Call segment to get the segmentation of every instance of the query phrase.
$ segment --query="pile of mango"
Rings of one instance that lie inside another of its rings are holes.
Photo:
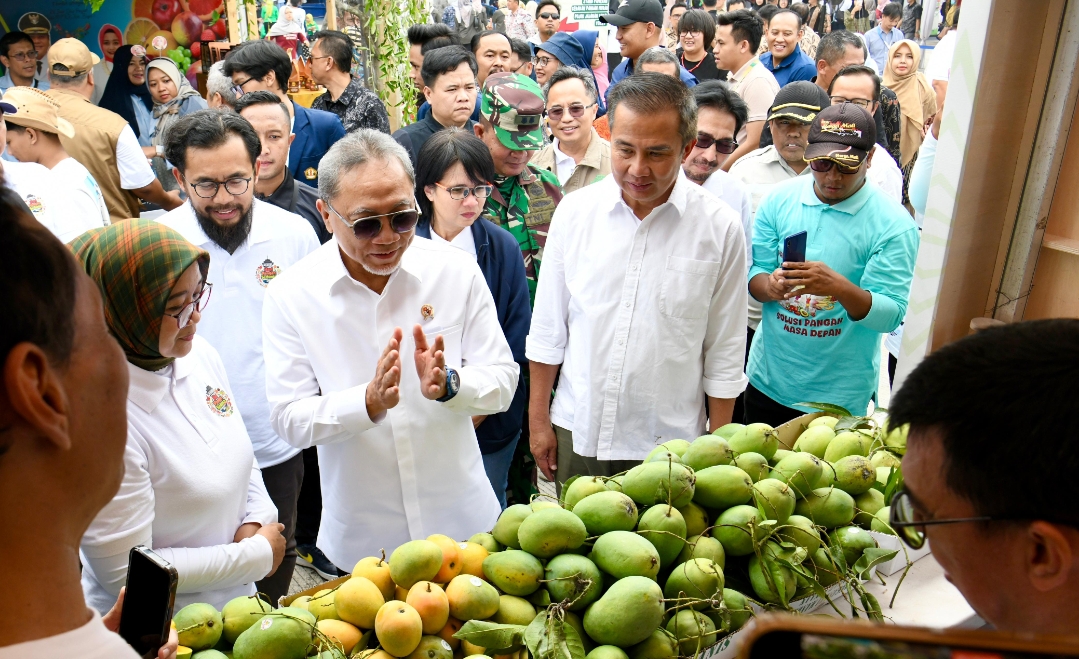
[[[822,416],[809,423],[791,450],[781,449],[776,430],[763,424],[730,424],[694,441],[672,440],[657,447],[641,465],[615,477],[581,477],[567,480],[558,501],[541,498],[505,509],[490,533],[479,533],[463,543],[441,535],[402,544],[389,556],[363,558],[344,582],[275,610],[256,596],[231,600],[220,612],[205,603],[186,606],[174,618],[182,646],[192,649],[194,659],[300,659],[311,655],[324,659],[580,659],[666,659],[693,657],[743,625],[757,608],[791,610],[800,598],[814,594],[828,599],[825,588],[840,582],[842,595],[860,615],[881,619],[880,606],[861,585],[876,564],[892,559],[896,552],[880,549],[866,528],[889,533],[886,497],[900,485],[905,432],[887,431],[880,419]]]

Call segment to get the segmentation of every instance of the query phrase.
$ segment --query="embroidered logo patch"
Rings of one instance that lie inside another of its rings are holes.
[[[205,399],[208,406],[216,415],[223,417],[228,417],[232,415],[234,408],[230,398],[224,390],[207,386]]]
[[[256,278],[264,288],[280,273],[280,267],[275,264],[267,257],[256,269]]]
[[[27,206],[35,216],[41,215],[44,211],[45,207],[43,203],[39,198],[32,194],[28,194],[24,199]]]
[[[862,137],[862,132],[855,123],[850,122],[832,121],[822,120],[821,125],[820,132],[843,136],[853,136]]]
[[[306,179],[311,180],[315,180],[317,177],[317,169],[313,167],[309,167],[304,171],[304,175]]]

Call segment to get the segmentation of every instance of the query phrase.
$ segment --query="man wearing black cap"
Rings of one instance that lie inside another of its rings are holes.
[[[747,371],[750,382],[745,394],[745,421],[778,425],[811,410],[800,403],[825,402],[840,405],[855,414],[864,414],[878,383],[881,335],[893,331],[904,318],[919,240],[917,227],[905,209],[865,179],[875,143],[875,125],[868,111],[850,102],[824,108],[813,120],[804,157],[812,170],[812,177],[801,177],[776,187],[759,205],[754,224],[753,265],[749,272],[751,296],[763,303],[762,319],[752,345]]]
[[[600,16],[599,21],[616,27],[616,38],[621,48],[622,62],[611,72],[610,81],[612,87],[623,79],[633,74],[636,59],[648,49],[665,43],[664,34],[662,29],[664,14],[662,6],[658,0],[621,0],[615,13]],[[679,79],[690,88],[698,83],[697,79],[679,64]]]

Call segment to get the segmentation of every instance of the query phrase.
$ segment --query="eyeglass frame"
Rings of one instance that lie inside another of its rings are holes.
[[[556,122],[560,122],[565,113],[568,112],[571,118],[579,118],[584,115],[585,110],[598,105],[598,101],[595,101],[587,105],[581,104],[572,104],[567,107],[556,106],[555,108],[549,109],[547,111],[548,118]],[[574,105],[581,105],[578,113],[574,114]],[[558,114],[557,118],[553,113],[557,110]]]
[[[872,106],[875,101],[871,99],[861,99],[863,98],[850,99],[840,96],[829,96],[830,100],[833,105],[845,103],[851,103],[867,110]],[[861,104],[865,101],[865,105]]]
[[[531,59],[534,66],[541,66],[545,67],[558,58],[551,56],[542,56],[534,55]]]
[[[203,199],[214,199],[221,188],[223,186],[228,194],[234,197],[240,196],[246,193],[250,187],[253,177],[233,177],[223,182],[219,182],[214,180],[208,181],[201,181],[197,183],[191,183],[187,181],[185,176],[181,175],[183,177],[185,184],[189,185],[193,190],[196,196]],[[235,180],[241,180],[245,182],[245,186],[242,191],[235,193],[228,189],[228,183]],[[215,184],[214,192],[208,196],[201,194],[198,190],[198,185],[202,185],[209,183]]]
[[[735,138],[727,138],[717,139],[707,136],[707,137],[713,141],[706,146],[699,145],[701,132],[698,132],[697,136],[695,139],[697,142],[694,147],[706,150],[715,146],[717,153],[727,155],[731,154],[738,148],[739,144]],[[729,151],[723,151],[719,149],[720,142],[730,142],[733,148]]]
[[[16,61],[20,62],[24,62],[28,60],[36,61],[38,52],[36,50],[32,50],[24,53],[17,53],[5,55],[7,57]]]
[[[419,207],[418,202],[414,201],[414,207],[413,208],[360,218],[351,222],[338,212],[328,200],[325,204],[342,222],[346,227],[350,229],[357,238],[363,240],[370,240],[375,238],[381,233],[382,217],[389,217],[391,230],[400,235],[406,234],[415,229],[423,212]],[[415,212],[417,217],[416,223],[406,231],[397,231],[393,226],[393,222],[392,217],[406,212]],[[361,222],[375,219],[379,219],[379,231],[369,237],[364,238],[356,234],[355,226]]]
[[[444,190],[449,194],[451,199],[457,201],[464,201],[470,194],[478,200],[484,200],[490,197],[495,187],[491,184],[485,184],[472,187],[464,186],[445,186],[438,182],[434,182],[435,186]],[[464,190],[465,194],[459,199],[453,196],[451,190],[460,189]],[[481,197],[475,191],[481,188],[486,188],[488,193]]]
[[[192,301],[182,307],[179,313],[175,314],[166,313],[163,315],[175,318],[179,329],[187,327],[190,323],[190,318],[196,310],[200,312],[207,307],[212,291],[212,282],[204,281],[202,287],[197,295],[193,296]],[[187,311],[187,322],[182,324],[179,322]]]
[[[240,83],[234,83],[232,87],[232,91],[239,97],[240,97],[247,93],[243,88],[243,86],[256,79],[256,78],[252,76]]]
[[[958,518],[932,519],[919,521],[898,519],[900,507],[899,502],[903,499],[911,503],[909,507],[913,511],[914,507],[910,497],[910,493],[905,490],[900,490],[894,494],[890,503],[889,516],[889,525],[894,529],[914,528],[920,539],[916,542],[905,533],[897,533],[898,537],[909,547],[916,550],[924,546],[925,542],[925,533],[917,531],[917,527],[925,526],[975,522],[1018,521],[1018,518],[985,516]]]

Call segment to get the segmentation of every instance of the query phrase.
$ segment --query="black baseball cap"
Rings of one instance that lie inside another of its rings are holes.
[[[813,121],[808,138],[809,143],[804,155],[806,162],[822,159],[828,159],[850,167],[857,167],[865,160],[868,154],[874,147],[876,139],[875,126],[872,116],[863,108],[852,103],[843,103],[830,106],[822,110]]]
[[[652,23],[659,27],[663,25],[664,14],[663,7],[658,0],[620,0],[616,13],[603,15],[598,18],[601,22],[619,27],[623,27],[637,22]]]
[[[822,109],[831,106],[831,101],[827,93],[815,83],[807,81],[796,81],[786,85],[778,92],[769,111],[768,120],[785,119],[792,119],[803,124],[811,124]]]

